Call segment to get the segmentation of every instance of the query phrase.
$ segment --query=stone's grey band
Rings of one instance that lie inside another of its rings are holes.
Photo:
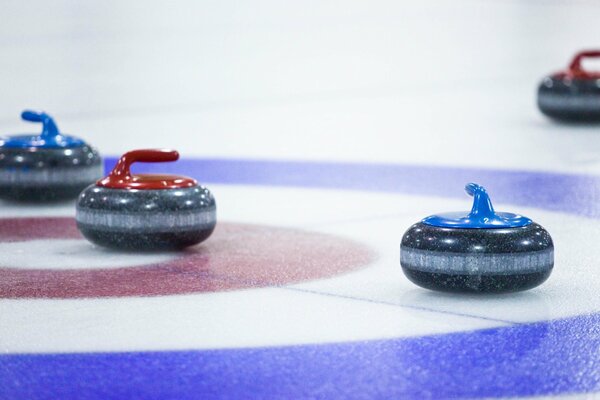
[[[162,211],[156,212],[135,212],[127,213],[85,209],[78,207],[76,213],[76,222],[91,226],[96,230],[117,231],[169,232],[203,229],[208,229],[212,227],[216,224],[216,209],[214,206],[208,208],[189,211],[184,211],[166,212]]]
[[[57,167],[44,169],[38,168],[34,169],[30,168],[8,168],[0,169],[0,185],[35,186],[53,184],[80,184],[84,186],[101,178],[103,174],[103,167],[101,163],[85,165],[74,168]]]
[[[554,260],[553,248],[529,253],[498,253],[465,254],[446,252],[437,252],[417,249],[401,246],[400,262],[403,267],[426,272],[467,275],[510,275],[545,271],[553,268]]]
[[[215,199],[207,188],[196,186],[188,188],[153,190],[119,189],[108,188],[90,185],[80,194],[76,208],[76,220],[79,228],[89,240],[103,246],[135,249],[189,246],[206,239],[215,227],[217,220]]]
[[[585,112],[595,112],[600,113],[600,94],[593,95],[591,94],[571,94],[573,95],[558,93],[545,93],[539,96],[538,101],[539,107],[548,110],[566,111],[565,110]]]
[[[203,210],[217,207],[214,198],[208,189],[201,186],[196,186],[188,188],[155,190],[115,189],[90,185],[80,194],[77,204],[77,210],[96,210],[104,212],[108,211],[125,214],[143,212],[150,216],[154,212],[181,212]]]
[[[66,148],[6,148],[0,147],[0,169],[11,168],[35,170],[39,169],[62,168],[69,168],[78,169],[85,166],[98,165],[102,164],[101,158],[98,152],[93,148],[87,145],[78,147]]]

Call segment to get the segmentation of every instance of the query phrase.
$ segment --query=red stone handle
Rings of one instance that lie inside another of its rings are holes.
[[[108,176],[96,182],[96,186],[118,189],[125,189],[154,190],[187,188],[192,187],[197,185],[197,181],[192,178],[176,175],[146,174],[132,175],[130,169],[131,165],[135,162],[167,162],[179,160],[179,154],[176,150],[160,149],[143,149],[127,152],[121,157],[114,168]]]
[[[585,58],[600,58],[600,50],[593,50],[591,51],[583,51],[577,54],[574,58],[569,67],[569,70],[575,75],[584,75],[587,73],[582,69],[581,61]]]
[[[123,154],[109,175],[109,179],[112,177],[116,178],[120,180],[126,179],[131,176],[130,168],[133,163],[138,162],[169,162],[179,160],[179,154],[176,150],[162,149],[142,149],[140,150],[134,150]]]

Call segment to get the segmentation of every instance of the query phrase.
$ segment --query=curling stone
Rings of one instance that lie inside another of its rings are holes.
[[[465,187],[468,194],[474,197],[471,213],[447,213],[430,216],[411,226],[403,236],[400,248],[400,261],[404,274],[414,283],[422,287],[434,290],[456,292],[509,292],[525,290],[538,286],[550,276],[554,263],[554,251],[552,237],[543,227],[524,216],[503,212],[495,212],[486,190],[477,184],[471,183]]]
[[[199,185],[196,180],[185,176],[169,175],[141,174],[134,175],[130,171],[131,164],[135,162],[159,162],[176,161],[179,157],[179,152],[172,150],[134,150],[123,155],[107,177],[88,187],[80,194],[76,209],[76,219],[79,230],[90,241],[98,245],[116,249],[147,250],[180,249],[200,243],[210,236],[216,226],[216,201],[208,189]]]
[[[60,133],[53,119],[48,114],[29,111],[24,111],[21,116],[25,121],[42,123],[43,127],[41,134],[26,134],[0,138],[0,198],[14,201],[37,202],[71,199],[75,199],[81,191],[91,183],[102,177],[103,167],[101,158],[97,151],[81,139]]]

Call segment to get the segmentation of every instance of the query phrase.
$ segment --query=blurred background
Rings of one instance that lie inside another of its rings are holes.
[[[315,1],[293,2],[265,1],[123,1],[83,2],[62,0],[49,2],[4,0],[0,6],[0,42],[1,66],[0,127],[2,134],[38,130],[19,121],[19,112],[26,108],[43,109],[53,115],[64,131],[84,137],[107,155],[118,155],[129,149],[148,147],[176,147],[184,156],[373,161],[494,167],[521,169],[553,169],[593,173],[600,172],[600,134],[598,126],[563,126],[547,120],[535,107],[535,90],[544,75],[566,67],[574,53],[582,49],[600,47],[600,3],[593,0],[535,0]]]

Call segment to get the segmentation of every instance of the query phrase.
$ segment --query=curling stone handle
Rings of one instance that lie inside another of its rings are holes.
[[[130,167],[135,162],[169,162],[179,160],[179,154],[176,150],[162,149],[144,149],[140,150],[135,150],[125,153],[119,160],[109,176],[122,178],[131,176]]]
[[[584,58],[600,58],[600,50],[595,50],[591,51],[583,51],[577,54],[574,58],[569,67],[570,71],[574,73],[584,73],[581,63]]]
[[[465,190],[469,195],[473,196],[473,204],[472,209],[469,215],[469,218],[476,219],[481,219],[492,218],[496,216],[493,206],[489,197],[484,187],[474,183],[470,183],[465,186]]]
[[[37,112],[29,110],[22,111],[21,117],[23,120],[31,122],[41,122],[43,125],[43,129],[41,135],[44,138],[48,138],[55,137],[59,135],[59,131],[52,117],[44,112]]]

